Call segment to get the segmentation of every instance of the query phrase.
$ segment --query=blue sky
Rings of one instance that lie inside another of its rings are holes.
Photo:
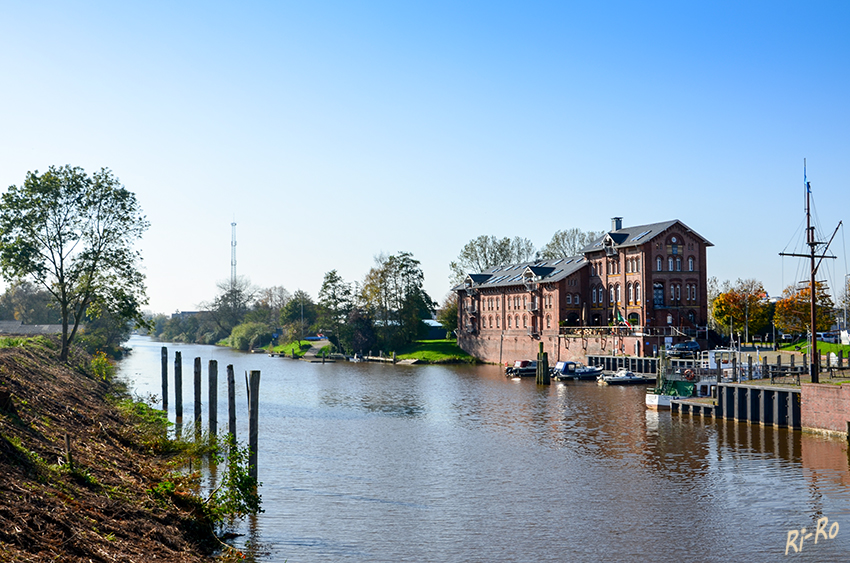
[[[0,189],[22,182],[27,172],[69,163],[92,171],[105,165],[136,193],[152,225],[141,244],[152,311],[192,310],[215,294],[215,282],[230,277],[230,222],[237,221],[237,269],[259,287],[279,285],[317,295],[324,273],[335,268],[347,281],[361,281],[379,252],[411,251],[424,267],[427,292],[440,301],[448,289],[449,264],[467,241],[481,234],[527,237],[542,247],[557,229],[607,230],[612,216],[623,216],[627,226],[678,218],[716,245],[708,250],[709,277],[761,279],[772,296],[799,278],[798,262],[779,259],[778,252],[791,250],[803,216],[802,162],[807,158],[820,224],[828,237],[850,204],[850,4],[843,2],[640,2],[310,2],[218,3],[2,2],[0,29]],[[838,285],[847,271],[842,230],[833,246],[839,258],[823,276]]]

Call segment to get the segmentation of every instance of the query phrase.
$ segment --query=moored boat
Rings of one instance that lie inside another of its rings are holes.
[[[512,377],[535,376],[537,368],[537,360],[516,360],[513,366],[506,367],[506,377]]]
[[[558,361],[550,373],[552,377],[559,380],[593,380],[603,373],[601,367],[586,366],[580,362],[568,361]]]
[[[605,384],[612,385],[646,384],[652,383],[655,378],[646,378],[635,374],[625,368],[620,368],[618,371],[610,375],[602,375],[598,376],[597,381],[601,386]]]

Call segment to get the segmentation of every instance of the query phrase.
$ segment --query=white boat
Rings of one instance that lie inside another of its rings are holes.
[[[598,376],[597,380],[599,384],[617,385],[640,384],[646,384],[654,382],[654,378],[647,378],[639,376],[630,371],[625,368],[620,368],[618,371],[611,375],[602,375]]]
[[[645,401],[647,408],[655,410],[670,410],[672,400],[684,399],[693,396],[695,387],[695,376],[689,368],[680,374],[686,379],[682,380],[667,380],[662,378],[660,387],[648,389]]]
[[[537,368],[537,360],[516,360],[513,366],[506,367],[506,377],[512,377],[535,376]]]
[[[559,361],[554,368],[552,368],[551,376],[556,379],[561,380],[593,380],[598,378],[602,373],[602,368],[598,367],[586,366],[579,362],[569,361]]]

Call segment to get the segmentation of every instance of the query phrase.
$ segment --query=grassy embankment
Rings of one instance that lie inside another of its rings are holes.
[[[408,359],[415,359],[425,363],[439,364],[446,363],[479,363],[479,360],[468,354],[458,347],[456,340],[423,340],[417,341],[410,345],[397,351],[397,359],[401,360]]]
[[[181,468],[205,453],[204,444],[168,439],[165,415],[145,402],[132,401],[121,383],[113,379],[114,369],[103,355],[92,357],[75,348],[66,364],[58,362],[59,343],[54,338],[0,338],[0,561],[151,561],[209,562],[211,553],[222,546],[214,537],[208,508],[199,495],[198,474],[186,474]],[[71,445],[70,460],[65,449],[66,435]]]

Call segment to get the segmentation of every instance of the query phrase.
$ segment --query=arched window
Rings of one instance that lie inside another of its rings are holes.
[[[681,261],[681,257],[677,257],[676,260],[676,271],[681,271],[681,267],[682,265]]]
[[[551,317],[552,316],[548,315],[546,317],[546,327],[547,329],[551,328]]]
[[[627,287],[628,303],[632,303],[634,295],[633,294],[633,288],[632,284],[628,284]]]
[[[670,294],[671,300],[675,300],[676,296],[675,288],[675,284],[671,284],[670,287]]]
[[[574,303],[575,305],[579,305],[580,301],[579,294],[575,294],[574,297]]]
[[[500,328],[500,319],[497,315],[496,320],[496,327],[497,329]]]
[[[636,272],[640,272],[640,259],[638,256],[636,259],[635,257],[634,271]]]
[[[591,300],[594,305],[597,303],[597,291],[595,287],[593,287],[591,291]]]
[[[493,318],[491,315],[489,318],[489,328],[493,328]]]
[[[620,286],[618,283],[615,287],[615,297],[616,295],[615,302],[620,304],[621,300]]]
[[[681,286],[682,285],[678,284],[676,286],[676,299],[679,300],[681,299]]]
[[[640,286],[639,282],[634,284],[635,303],[640,303],[641,298],[640,293]]]
[[[507,319],[507,328],[509,329],[511,328],[512,320],[511,316],[508,316]]]
[[[661,257],[660,256],[656,258],[657,271],[659,271],[659,272],[663,270],[662,266],[663,262]]]
[[[615,301],[615,293],[614,288],[613,286],[609,286],[609,304],[614,303]]]
[[[572,299],[571,294],[566,294],[566,304],[572,304]]]
[[[674,271],[674,260],[672,256],[668,257],[668,271]]]
[[[692,256],[688,257],[688,271],[694,272],[694,258],[695,257]]]
[[[520,320],[518,314],[515,318],[515,327],[518,328],[520,327]]]
[[[527,316],[523,315],[523,328],[527,328]]]

